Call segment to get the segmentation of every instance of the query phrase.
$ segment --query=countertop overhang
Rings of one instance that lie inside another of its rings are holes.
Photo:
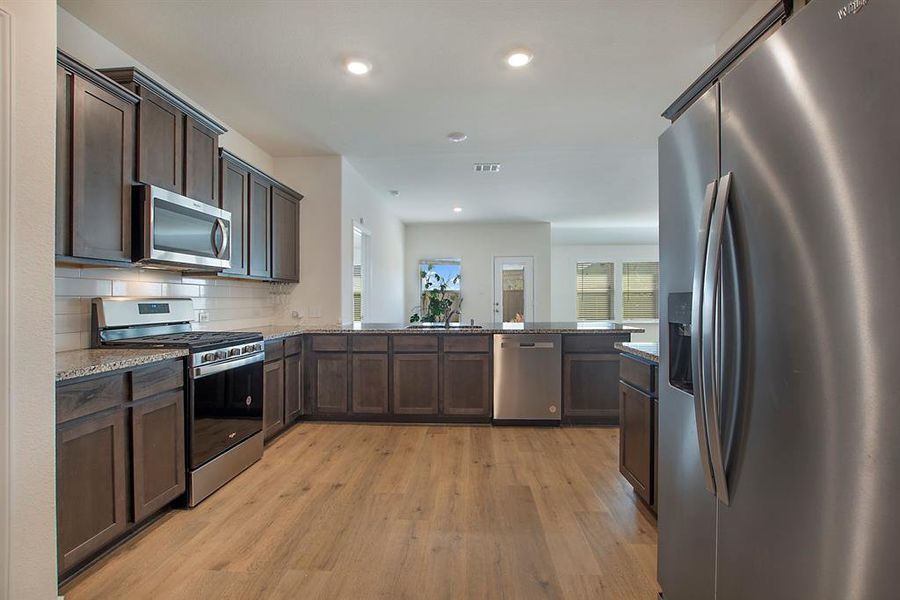
[[[619,342],[615,342],[614,347],[625,354],[629,354],[657,364],[659,363],[659,354],[658,343]]]

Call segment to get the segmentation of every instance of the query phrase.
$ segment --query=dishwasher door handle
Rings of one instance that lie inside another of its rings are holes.
[[[516,343],[512,344],[502,343],[500,347],[504,348],[532,349],[553,349],[556,345],[552,342],[535,342],[531,343]]]

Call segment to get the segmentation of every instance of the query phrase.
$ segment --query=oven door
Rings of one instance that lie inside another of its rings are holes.
[[[189,461],[191,470],[195,469],[255,434],[262,431],[263,411],[263,369],[264,353],[253,356],[192,370],[190,382],[189,444]]]
[[[139,234],[134,237],[142,243],[135,260],[144,263],[181,266],[185,265],[202,269],[230,269],[231,213],[215,207],[174,193],[155,186],[143,185],[137,187],[136,196],[140,205]]]

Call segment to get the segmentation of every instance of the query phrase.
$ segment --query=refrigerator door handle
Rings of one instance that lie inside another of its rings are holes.
[[[707,249],[704,274],[701,342],[702,352],[702,384],[705,401],[706,418],[709,448],[717,498],[723,505],[730,505],[730,500],[722,447],[720,398],[721,394],[717,358],[717,309],[721,268],[723,236],[730,193],[732,173],[728,173],[720,179],[710,226],[709,242]]]
[[[702,340],[703,330],[704,285],[709,238],[709,227],[716,195],[717,183],[714,179],[706,188],[697,241],[692,296],[691,339],[691,355],[695,418],[701,461],[707,490],[712,494],[716,495],[716,487],[713,474],[708,437],[706,398],[704,390]]]

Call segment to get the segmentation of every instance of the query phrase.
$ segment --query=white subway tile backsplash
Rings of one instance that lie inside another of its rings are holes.
[[[162,284],[154,282],[132,281],[113,281],[112,296],[150,296],[159,297],[163,295],[162,290]]]
[[[56,332],[55,341],[57,351],[87,348],[90,343],[90,302],[93,297],[104,296],[192,297],[196,311],[206,310],[210,321],[193,323],[196,329],[241,329],[259,327],[279,322],[281,307],[278,296],[271,295],[271,284],[262,282],[220,279],[198,276],[182,276],[179,272],[150,269],[128,268],[74,268],[58,266],[56,270]]]
[[[57,297],[64,296],[80,296],[85,297],[108,296],[112,296],[112,282],[108,280],[96,280],[75,278],[57,277],[55,283],[56,288],[55,293]]]

